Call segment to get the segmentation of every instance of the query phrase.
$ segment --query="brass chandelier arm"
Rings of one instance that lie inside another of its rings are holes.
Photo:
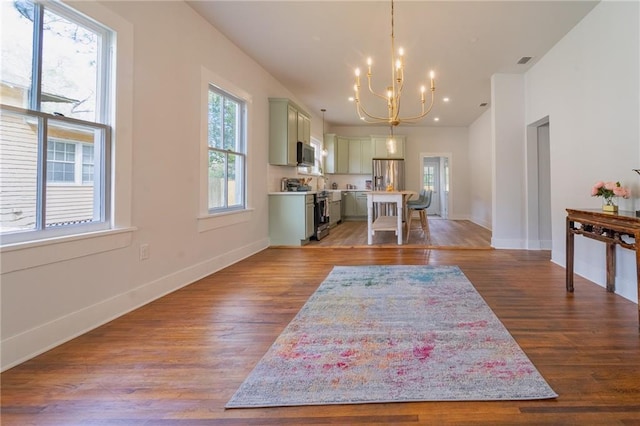
[[[371,78],[372,74],[371,73],[367,73],[368,85],[369,92],[378,97],[385,100],[386,102],[388,99],[388,97],[373,90],[372,87],[371,82]]]
[[[416,116],[410,117],[406,117],[401,119],[402,122],[410,122],[419,120],[423,118],[430,113],[431,109],[433,108],[435,96],[434,95],[435,89],[431,89],[431,99],[430,104],[427,110],[425,112],[424,107],[424,102],[422,102],[422,110],[421,114]]]
[[[430,90],[431,94],[431,99],[428,107],[425,111],[425,103],[421,102],[422,105],[420,114],[412,117],[406,117],[399,120],[397,116],[382,117],[370,114],[362,105],[357,98],[356,100],[356,108],[359,118],[367,123],[374,124],[387,124],[391,126],[395,126],[400,124],[400,122],[414,122],[420,120],[430,113],[433,107],[435,98],[435,88]],[[399,111],[399,105],[397,110]]]
[[[364,121],[368,123],[374,124],[379,123],[388,123],[390,118],[386,117],[381,117],[370,114],[362,105],[356,98],[356,108],[359,118]]]

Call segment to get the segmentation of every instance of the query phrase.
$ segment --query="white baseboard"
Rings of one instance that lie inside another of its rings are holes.
[[[497,249],[526,249],[526,241],[519,239],[498,239],[492,238],[491,242],[491,246]]]
[[[6,370],[100,326],[153,301],[267,248],[269,244],[267,238],[224,254],[193,265],[139,286],[125,293],[118,295],[64,316],[14,336],[1,341],[1,372]]]

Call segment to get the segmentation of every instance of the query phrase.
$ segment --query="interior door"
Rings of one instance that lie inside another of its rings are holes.
[[[442,216],[441,205],[441,188],[440,157],[424,157],[423,162],[423,187],[424,189],[433,191],[431,204],[427,211],[427,215],[433,215]]]

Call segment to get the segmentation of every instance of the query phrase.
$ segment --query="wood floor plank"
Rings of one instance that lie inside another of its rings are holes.
[[[67,425],[84,424],[145,425],[368,424],[439,424],[623,425],[640,424],[640,340],[636,305],[582,278],[575,277],[575,294],[565,293],[564,269],[550,262],[549,251],[497,250],[432,250],[421,248],[360,248],[330,247],[316,250],[270,248],[207,277],[1,374],[1,412],[3,425]],[[224,410],[225,404],[280,333],[335,265],[372,265],[376,264],[403,264],[458,265],[560,397],[551,400],[523,401],[398,403]]]

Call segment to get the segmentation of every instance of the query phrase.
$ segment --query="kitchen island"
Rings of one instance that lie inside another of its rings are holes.
[[[403,192],[395,191],[371,191],[367,193],[367,241],[368,245],[372,245],[375,232],[382,231],[394,231],[397,237],[397,244],[402,245],[403,241],[402,232],[403,222],[402,213],[404,209],[403,202]],[[382,215],[374,218],[374,203],[395,203],[396,207],[395,212],[398,214],[386,216]]]

